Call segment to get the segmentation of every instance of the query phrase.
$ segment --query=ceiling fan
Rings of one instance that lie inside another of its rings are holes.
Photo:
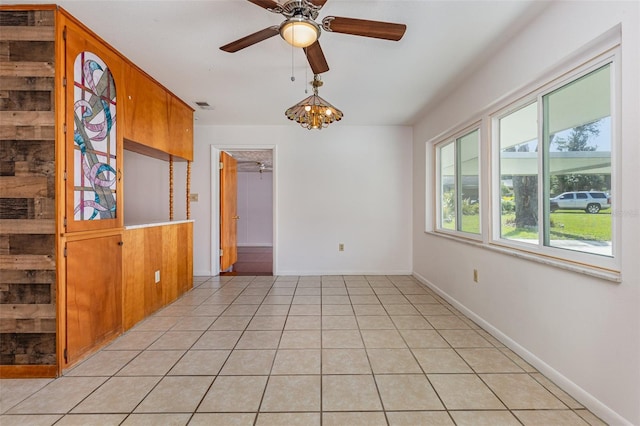
[[[242,160],[238,160],[238,171],[251,172],[255,171],[260,173],[267,172],[272,172],[273,170],[272,165],[261,161]]]
[[[327,0],[290,0],[280,3],[274,0],[247,0],[273,13],[282,14],[287,19],[279,25],[269,27],[234,41],[219,48],[227,52],[233,53],[260,42],[279,34],[289,43],[296,47],[302,47],[314,74],[320,74],[328,71],[329,67],[318,40],[322,28],[324,31],[369,37],[397,41],[403,37],[407,25],[401,24],[342,17],[330,16],[325,17],[319,25],[315,20]]]

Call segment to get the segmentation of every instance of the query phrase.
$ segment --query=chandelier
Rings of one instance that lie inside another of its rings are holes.
[[[343,113],[318,95],[318,88],[323,84],[318,74],[316,74],[311,84],[313,88],[313,94],[299,102],[285,111],[287,118],[298,123],[303,127],[309,130],[314,129],[321,129],[334,122],[342,119]]]

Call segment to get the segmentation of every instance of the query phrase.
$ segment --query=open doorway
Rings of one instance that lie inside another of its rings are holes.
[[[235,161],[236,174],[234,195],[236,204],[234,216],[236,219],[233,224],[234,246],[230,248],[225,234],[230,232],[224,221],[224,212],[229,209],[221,195],[225,193],[225,179],[221,179],[221,173],[212,173],[214,184],[212,188],[213,211],[212,220],[213,247],[212,254],[213,271],[221,275],[274,275],[275,244],[274,148],[254,148],[233,146],[235,147],[214,147],[212,154],[212,164],[219,164],[222,153],[230,155]],[[225,258],[231,248],[236,251],[233,264],[228,268],[220,263],[220,249],[227,246]]]

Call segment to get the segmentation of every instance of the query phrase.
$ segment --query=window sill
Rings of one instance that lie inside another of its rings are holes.
[[[426,234],[435,236],[470,245],[479,248],[489,250],[503,254],[555,267],[561,269],[593,277],[612,282],[619,283],[623,282],[621,272],[595,267],[591,267],[586,265],[534,253],[528,251],[500,245],[493,243],[486,243],[472,239],[460,236],[443,233],[435,231],[425,231]]]

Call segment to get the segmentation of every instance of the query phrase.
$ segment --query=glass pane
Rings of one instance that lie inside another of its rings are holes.
[[[116,217],[116,92],[113,77],[103,61],[96,55],[90,52],[82,52],[76,58],[74,64],[74,159],[74,221],[88,220],[111,219]]]
[[[479,180],[479,131],[477,130],[458,139],[458,157],[460,174],[458,187],[461,188],[458,198],[458,205],[462,206],[461,211],[459,230],[466,232],[480,234],[480,213]]]
[[[456,226],[456,208],[455,185],[455,144],[452,142],[439,148],[440,170],[440,203],[441,207],[440,218],[440,228],[447,229],[455,230]]]
[[[610,107],[611,87],[610,64],[599,69],[545,96],[543,104],[545,113],[545,156],[548,160],[546,168],[549,174],[545,183],[549,198],[549,212],[546,216],[545,245],[583,252],[612,256],[611,191],[611,114]]]
[[[503,117],[499,121],[501,218],[500,237],[535,244],[539,244],[538,223],[538,151],[537,128],[537,101]]]

